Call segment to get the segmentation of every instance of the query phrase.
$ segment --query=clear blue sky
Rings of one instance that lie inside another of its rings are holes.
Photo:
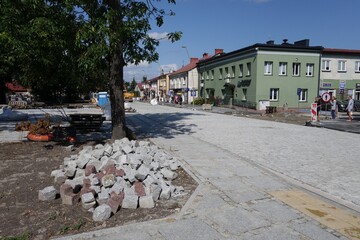
[[[166,73],[172,70],[176,70],[189,63],[188,52],[191,57],[201,58],[204,53],[213,54],[216,48],[223,49],[226,53],[258,43],[264,43],[269,40],[273,40],[277,43],[281,43],[284,38],[288,39],[290,43],[304,39],[310,39],[310,46],[322,46],[327,48],[360,49],[360,32],[359,28],[360,20],[360,0],[177,0],[175,5],[169,5],[166,0],[162,0],[162,5],[173,10],[177,15],[165,18],[164,25],[160,28],[154,27],[149,33],[159,35],[174,31],[183,31],[183,38],[177,42],[161,41],[160,46],[156,49],[160,55],[159,62],[150,64],[144,63],[137,66],[129,66],[125,68],[124,73],[125,81],[130,81],[134,78],[140,83],[144,74],[149,79],[160,75],[160,66]]]

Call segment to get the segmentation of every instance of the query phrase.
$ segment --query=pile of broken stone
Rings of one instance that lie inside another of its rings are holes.
[[[39,191],[39,200],[46,201],[53,200],[60,193],[62,204],[69,205],[74,205],[80,202],[83,208],[88,211],[93,213],[93,221],[104,221],[109,218],[121,208],[153,208],[159,199],[164,200],[181,196],[186,194],[182,186],[175,186],[170,183],[179,175],[175,172],[179,167],[179,163],[177,159],[173,157],[163,150],[147,141],[135,141],[124,138],[120,140],[116,140],[111,144],[99,144],[94,147],[90,146],[86,146],[77,154],[64,158],[64,163],[59,169],[52,171],[51,175],[60,187],[59,193],[53,185]]]

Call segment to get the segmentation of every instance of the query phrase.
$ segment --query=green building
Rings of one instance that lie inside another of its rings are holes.
[[[319,87],[320,65],[321,53],[324,47],[319,46],[309,46],[309,40],[307,39],[295,42],[291,45],[285,38],[281,44],[275,44],[274,41],[269,41],[264,44],[256,44],[232,52],[217,54],[207,59],[199,61],[197,65],[199,74],[199,82],[200,96],[205,98],[209,101],[214,101],[221,104],[247,107],[262,110],[269,106],[275,107],[294,108],[309,108],[314,99],[318,95]]]

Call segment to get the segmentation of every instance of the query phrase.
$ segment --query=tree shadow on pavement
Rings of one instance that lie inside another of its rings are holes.
[[[126,115],[126,121],[127,125],[134,132],[138,139],[141,138],[154,138],[159,137],[168,138],[172,138],[176,135],[188,134],[192,134],[197,127],[197,124],[190,124],[182,123],[181,121],[196,115],[200,116],[205,114],[195,113],[164,113],[144,114],[134,113],[136,114]]]

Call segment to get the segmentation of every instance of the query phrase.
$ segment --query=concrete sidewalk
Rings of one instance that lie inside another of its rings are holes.
[[[347,152],[347,148],[356,146],[358,142],[352,142],[345,148],[336,152],[327,152],[327,143],[323,142],[313,147],[317,137],[321,138],[329,134],[341,138],[340,145],[359,135],[315,128],[249,119],[243,119],[187,109],[178,109],[161,106],[152,106],[141,103],[134,105],[138,112],[127,117],[127,121],[139,136],[146,137],[181,160],[183,168],[199,181],[199,186],[180,213],[166,218],[142,223],[138,223],[65,237],[58,239],[207,239],[327,239],[359,239],[358,228],[360,224],[358,211],[358,167],[355,158],[357,154],[350,153],[351,161],[345,162],[340,156]],[[293,202],[284,200],[280,195],[291,197]],[[331,214],[330,209],[344,212]],[[350,220],[344,220],[347,213]],[[321,206],[329,206],[326,210]],[[331,155],[333,160],[328,160]],[[341,164],[341,168],[335,169]],[[292,196],[304,196],[298,198]]]

